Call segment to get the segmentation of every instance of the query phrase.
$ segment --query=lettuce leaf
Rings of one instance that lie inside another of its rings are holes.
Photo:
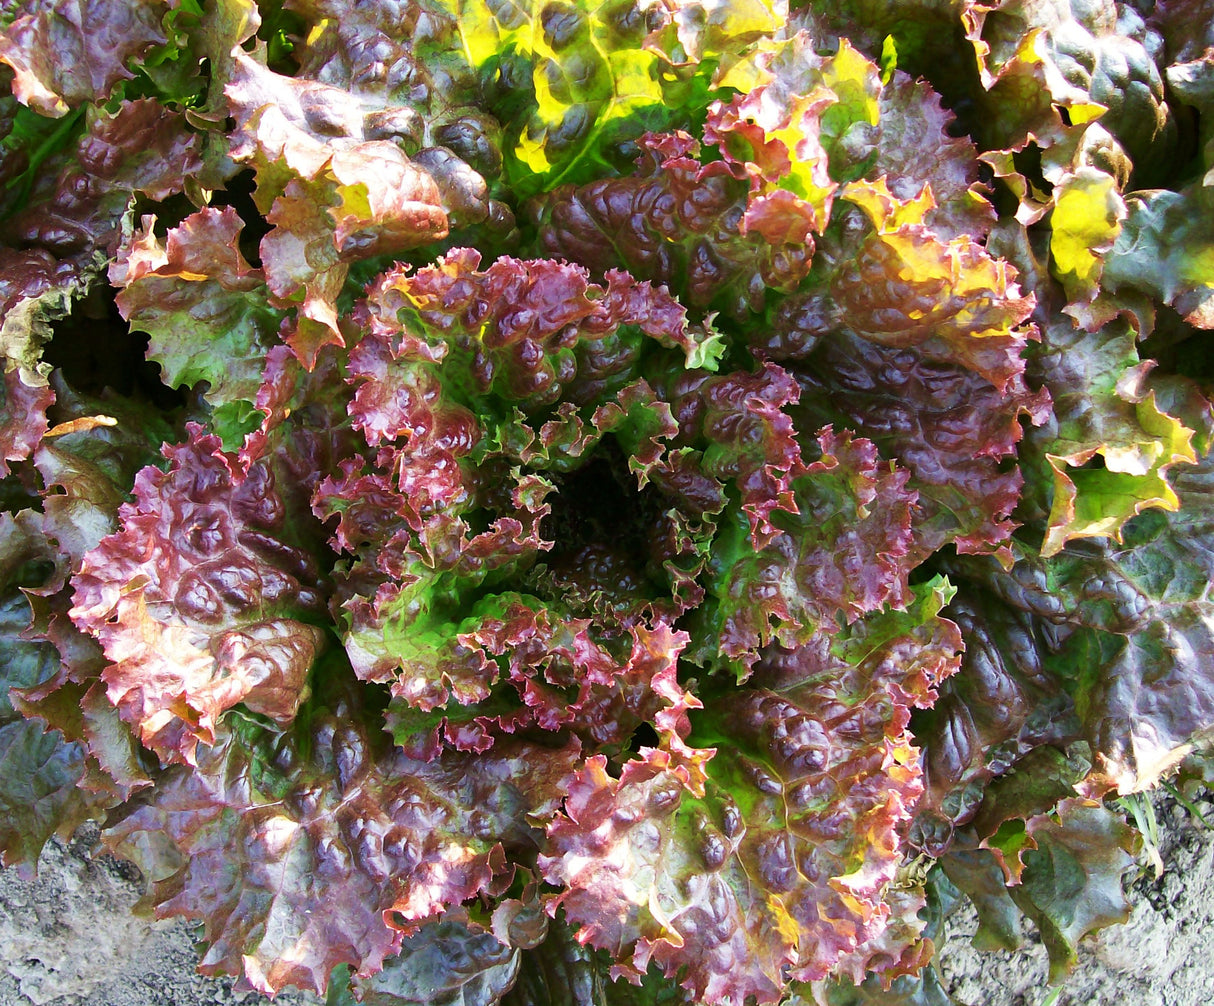
[[[548,849],[538,860],[546,880],[566,888],[553,899],[579,929],[579,939],[612,952],[616,974],[640,976],[652,959],[698,998],[741,1002],[750,994],[769,1000],[779,995],[786,966],[803,981],[822,977],[862,944],[870,946],[870,964],[894,968],[897,959],[876,950],[876,937],[889,925],[889,908],[880,898],[901,854],[897,829],[920,790],[919,772],[905,729],[911,704],[930,703],[937,683],[956,669],[957,628],[937,615],[948,589],[940,582],[921,589],[911,610],[868,617],[833,642],[821,634],[808,644],[774,658],[752,688],[706,703],[686,744],[675,735],[625,764],[618,780],[608,775],[604,758],[591,758],[572,781],[563,812],[548,828]],[[909,663],[898,659],[902,652],[915,652]]]
[[[192,424],[188,443],[167,450],[168,472],[146,467],[135,479],[135,504],[124,504],[120,512],[122,528],[87,554],[75,582],[75,604],[70,615],[80,628],[97,636],[112,663],[103,673],[110,698],[139,733],[142,742],[166,760],[193,764],[198,743],[213,744],[219,716],[238,702],[279,722],[290,722],[304,696],[307,672],[324,641],[322,629],[305,621],[323,610],[323,597],[314,560],[284,539],[285,509],[267,465],[257,463],[243,470],[232,456],[223,453],[218,439]]]
[[[489,755],[450,754],[430,763],[413,761],[391,747],[380,730],[365,728],[370,720],[340,667],[331,664],[311,702],[286,732],[245,714],[230,717],[216,734],[214,745],[199,747],[194,768],[172,768],[150,796],[135,800],[105,834],[107,846],[134,859],[155,884],[153,895],[160,916],[181,915],[202,920],[209,949],[200,968],[205,973],[243,973],[253,987],[269,993],[289,983],[324,993],[333,967],[344,962],[366,977],[380,970],[419,923],[487,888],[506,868],[506,854],[535,847],[538,834],[529,821],[542,818],[557,806],[576,755],[576,747],[537,749],[525,743],[501,744]],[[240,862],[228,853],[236,846],[250,851]]]

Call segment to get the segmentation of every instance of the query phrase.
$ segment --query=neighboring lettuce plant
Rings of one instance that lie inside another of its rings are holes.
[[[1121,919],[1138,840],[1111,798],[1147,790],[1214,736],[1214,27],[1211,2],[793,3],[782,0],[377,0],[27,0],[0,14],[0,351],[0,540],[0,862],[31,868],[49,837],[102,818],[104,847],[139,864],[157,914],[200,922],[206,974],[231,974],[268,995],[292,985],[380,1006],[945,1002],[931,959],[946,915],[963,895],[978,908],[980,946],[1016,946],[1022,915],[1037,924],[1059,980],[1083,935]]]

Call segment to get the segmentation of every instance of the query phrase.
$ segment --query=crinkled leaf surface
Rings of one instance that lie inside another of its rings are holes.
[[[1046,327],[1039,364],[1054,401],[1054,420],[1030,437],[1034,452],[1043,452],[1054,485],[1043,554],[1056,554],[1068,541],[1095,536],[1119,537],[1126,520],[1150,507],[1174,510],[1179,504],[1171,482],[1185,464],[1197,460],[1192,445],[1193,430],[1159,408],[1147,379],[1152,363],[1139,361],[1134,329],[1119,318],[1089,333],[1061,318]]]
[[[15,71],[14,92],[20,100],[45,116],[59,117],[83,103],[105,99],[118,82],[133,76],[125,61],[166,40],[161,27],[165,6],[155,0],[37,0],[16,5],[15,16],[0,33],[0,60]]]
[[[577,174],[601,174],[611,170],[609,145],[634,138],[647,128],[662,128],[687,104],[706,105],[707,78],[723,56],[731,55],[781,25],[788,11],[782,0],[756,0],[724,6],[689,3],[664,5],[628,0],[622,3],[582,0],[557,6],[528,2],[498,6],[479,0],[442,0],[454,16],[470,64],[478,69],[515,58],[522,64],[514,71],[532,86],[517,123],[510,123],[513,153],[518,165],[516,183],[522,195],[531,194],[542,180],[549,186]]]
[[[1142,788],[1214,730],[1209,674],[1208,458],[1208,231],[1214,70],[1202,3],[1141,5],[1051,0],[800,3],[620,0],[504,4],[465,0],[113,3],[57,1],[0,15],[0,325],[0,453],[10,569],[8,647],[22,676],[0,728],[56,746],[42,763],[14,753],[22,836],[1,842],[5,858],[32,857],[46,835],[87,808],[114,810],[110,844],[141,859],[162,911],[204,920],[208,971],[242,971],[257,988],[322,987],[337,964],[379,1001],[618,1006],[792,1000],[936,1002],[928,959],[943,881],[917,878],[910,853],[935,854],[979,906],[983,941],[1007,944],[1021,910],[1037,919],[1060,966],[1082,934],[1116,917],[1128,835],[1111,815],[1072,796]],[[77,357],[131,340],[108,308],[116,286],[120,311],[150,345],[123,358],[130,397],[100,391]]]
[[[359,1003],[370,1006],[496,1006],[506,991],[514,985],[519,971],[520,951],[501,942],[490,932],[474,932],[458,921],[439,920],[427,924],[403,941],[399,954],[385,962],[384,970],[368,978],[355,980]]]
[[[920,801],[911,840],[936,856],[949,848],[956,826],[964,825],[976,814],[990,780],[1005,773],[1021,757],[1041,744],[1062,743],[1077,735],[1080,727],[1070,698],[1044,663],[1054,641],[1050,628],[1027,612],[1004,604],[976,585],[958,579],[961,590],[946,612],[960,627],[965,646],[960,672],[942,684],[939,699],[931,709],[915,713],[913,732],[924,749],[925,797]]]
[[[150,333],[148,357],[161,365],[163,381],[171,387],[208,382],[207,399],[216,408],[242,401],[254,403],[262,378],[266,354],[283,315],[269,304],[263,274],[248,264],[237,247],[242,224],[232,207],[201,209],[170,230],[162,243],[153,232],[154,218],[148,218],[120,252],[110,271],[110,282],[120,289],[117,306],[134,329]]]
[[[1190,324],[1203,329],[1214,327],[1214,246],[1209,239],[1212,202],[1207,190],[1191,187],[1182,192],[1154,191],[1136,194],[1127,200],[1127,216],[1111,252],[1106,257],[1106,285],[1113,293],[1125,287],[1143,290],[1177,310]]]
[[[1192,742],[1208,735],[1214,723],[1206,664],[1211,642],[1209,627],[1210,539],[1208,495],[1211,465],[1209,455],[1199,465],[1182,468],[1175,477],[1182,506],[1176,515],[1150,510],[1127,524],[1123,544],[1096,541],[1077,543],[1052,559],[1024,557],[1013,570],[1014,579],[1005,582],[986,569],[983,576],[1008,602],[1058,627],[1044,666],[1073,696],[1082,727],[1096,757],[1092,786],[1131,792],[1148,787],[1182,758]]]
[[[324,992],[332,968],[346,962],[364,977],[380,971],[386,958],[401,951],[404,931],[484,890],[506,867],[506,856],[534,850],[539,834],[531,825],[555,811],[577,756],[576,747],[540,748],[522,742],[502,743],[489,755],[448,754],[428,763],[414,761],[392,748],[346,680],[349,670],[330,663],[324,684],[287,732],[241,716],[229,718],[217,733],[215,745],[199,747],[196,768],[173,768],[151,795],[135,802],[106,833],[108,846],[135,859],[155,884],[153,895],[160,916],[182,915],[202,921],[209,948],[200,968],[207,973],[242,973],[259,990],[273,994],[289,984]],[[229,854],[234,847],[248,850],[239,860]]]
[[[886,456],[911,472],[907,488],[919,493],[911,527],[919,554],[924,556],[952,540],[961,552],[992,553],[1010,562],[1009,538],[1016,525],[1011,518],[1025,481],[1019,470],[1002,462],[1015,454],[1023,433],[1021,417],[1038,426],[1048,418],[1048,393],[1031,391],[1019,378],[1003,393],[973,372],[934,361],[915,349],[891,350],[852,336],[827,339],[814,355],[794,370],[803,389],[797,410],[809,415],[796,417],[802,430],[827,421],[864,430]]]
[[[705,624],[697,627],[697,643],[702,639],[707,653],[719,652],[749,669],[764,646],[774,642],[789,648],[808,643],[816,634],[833,632],[839,620],[852,621],[887,604],[902,608],[910,597],[906,578],[915,561],[907,559],[911,553],[911,511],[917,495],[907,488],[909,473],[881,466],[873,443],[825,428],[818,436],[820,455],[792,485],[792,502],[770,516],[774,531],[761,547],[740,534],[736,523],[727,525],[714,543],[714,578],[709,590],[716,603],[708,606]]]
[[[787,965],[797,977],[818,978],[888,926],[889,907],[880,898],[901,853],[897,828],[921,790],[917,763],[905,731],[909,703],[928,702],[938,681],[954,670],[959,639],[954,625],[936,616],[944,597],[940,584],[924,589],[910,612],[870,616],[834,644],[821,634],[808,645],[782,654],[758,678],[761,686],[707,704],[690,739],[722,743],[717,749],[690,748],[672,738],[663,748],[645,749],[613,780],[601,758],[590,759],[571,785],[563,814],[548,828],[548,850],[539,860],[546,879],[569,888],[553,900],[580,929],[578,938],[613,953],[619,974],[639,972],[655,960],[672,976],[686,965],[682,984],[699,998],[741,1004],[750,994],[765,1002],[779,999]]]
[[[58,654],[49,642],[30,637],[27,632],[33,619],[30,604],[20,588],[40,586],[41,574],[50,564],[46,542],[28,527],[29,511],[17,518],[7,513],[0,517],[0,542],[3,546],[3,593],[0,597],[0,631],[4,654],[0,676],[0,863],[6,866],[19,864],[32,869],[45,842],[54,834],[69,834],[95,810],[87,794],[76,787],[85,770],[85,750],[37,720],[27,720],[14,707],[9,695],[10,689],[32,689],[53,677],[58,669]]]
[[[122,528],[87,555],[75,582],[74,622],[100,640],[113,664],[103,673],[111,698],[145,743],[164,759],[193,762],[196,744],[213,742],[219,716],[238,701],[283,723],[290,720],[303,697],[307,672],[323,641],[322,630],[299,619],[317,616],[322,607],[318,572],[311,557],[290,543],[283,502],[268,466],[257,463],[243,471],[233,456],[222,453],[218,438],[193,425],[188,443],[166,449],[169,471],[146,467],[135,480],[136,503],[124,505],[120,513]]]
[[[718,304],[728,313],[741,316],[761,306],[764,287],[790,292],[808,271],[813,245],[756,229],[743,232],[740,224],[747,205],[747,184],[721,169],[721,162],[699,163],[700,144],[686,133],[647,135],[638,142],[642,150],[633,175],[594,181],[581,186],[563,185],[531,202],[532,214],[539,230],[539,243],[546,254],[569,258],[599,272],[620,261],[636,276],[666,285],[683,295],[688,306],[702,308]]]

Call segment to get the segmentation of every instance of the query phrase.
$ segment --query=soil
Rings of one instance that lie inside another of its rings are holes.
[[[52,842],[43,853],[35,879],[23,877],[14,870],[0,871],[0,1006],[202,1006],[261,1002],[258,993],[237,991],[231,979],[202,977],[195,972],[194,928],[183,920],[158,922],[133,911],[143,892],[139,873],[127,864],[89,856],[94,835],[84,830],[69,843]],[[979,953],[968,944],[977,926],[973,912],[957,911],[936,961],[945,988],[959,1003],[974,1006],[1201,1006],[1214,1003],[1214,959],[1210,953],[1214,922],[1214,834],[1167,796],[1155,800],[1159,829],[1158,850],[1164,869],[1159,877],[1147,860],[1127,890],[1133,907],[1129,923],[1097,933],[1081,944],[1079,965],[1059,991],[1046,985],[1047,956],[1034,931],[1026,926],[1024,947],[1015,953]],[[311,994],[286,992],[274,1001],[281,1006],[321,1006],[322,1000]],[[1213,823],[1214,805],[1207,799],[1196,806]]]

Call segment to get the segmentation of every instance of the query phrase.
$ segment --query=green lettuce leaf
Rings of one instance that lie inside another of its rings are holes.
[[[267,350],[272,345],[283,314],[269,304],[263,273],[247,264],[238,247],[242,223],[232,207],[201,209],[170,230],[162,243],[153,233],[154,218],[144,218],[142,229],[134,233],[110,267],[110,282],[120,290],[115,302],[133,329],[149,333],[148,358],[160,364],[164,382],[171,387],[207,382],[206,399],[214,408],[231,410],[242,402],[251,410],[261,384]]]

